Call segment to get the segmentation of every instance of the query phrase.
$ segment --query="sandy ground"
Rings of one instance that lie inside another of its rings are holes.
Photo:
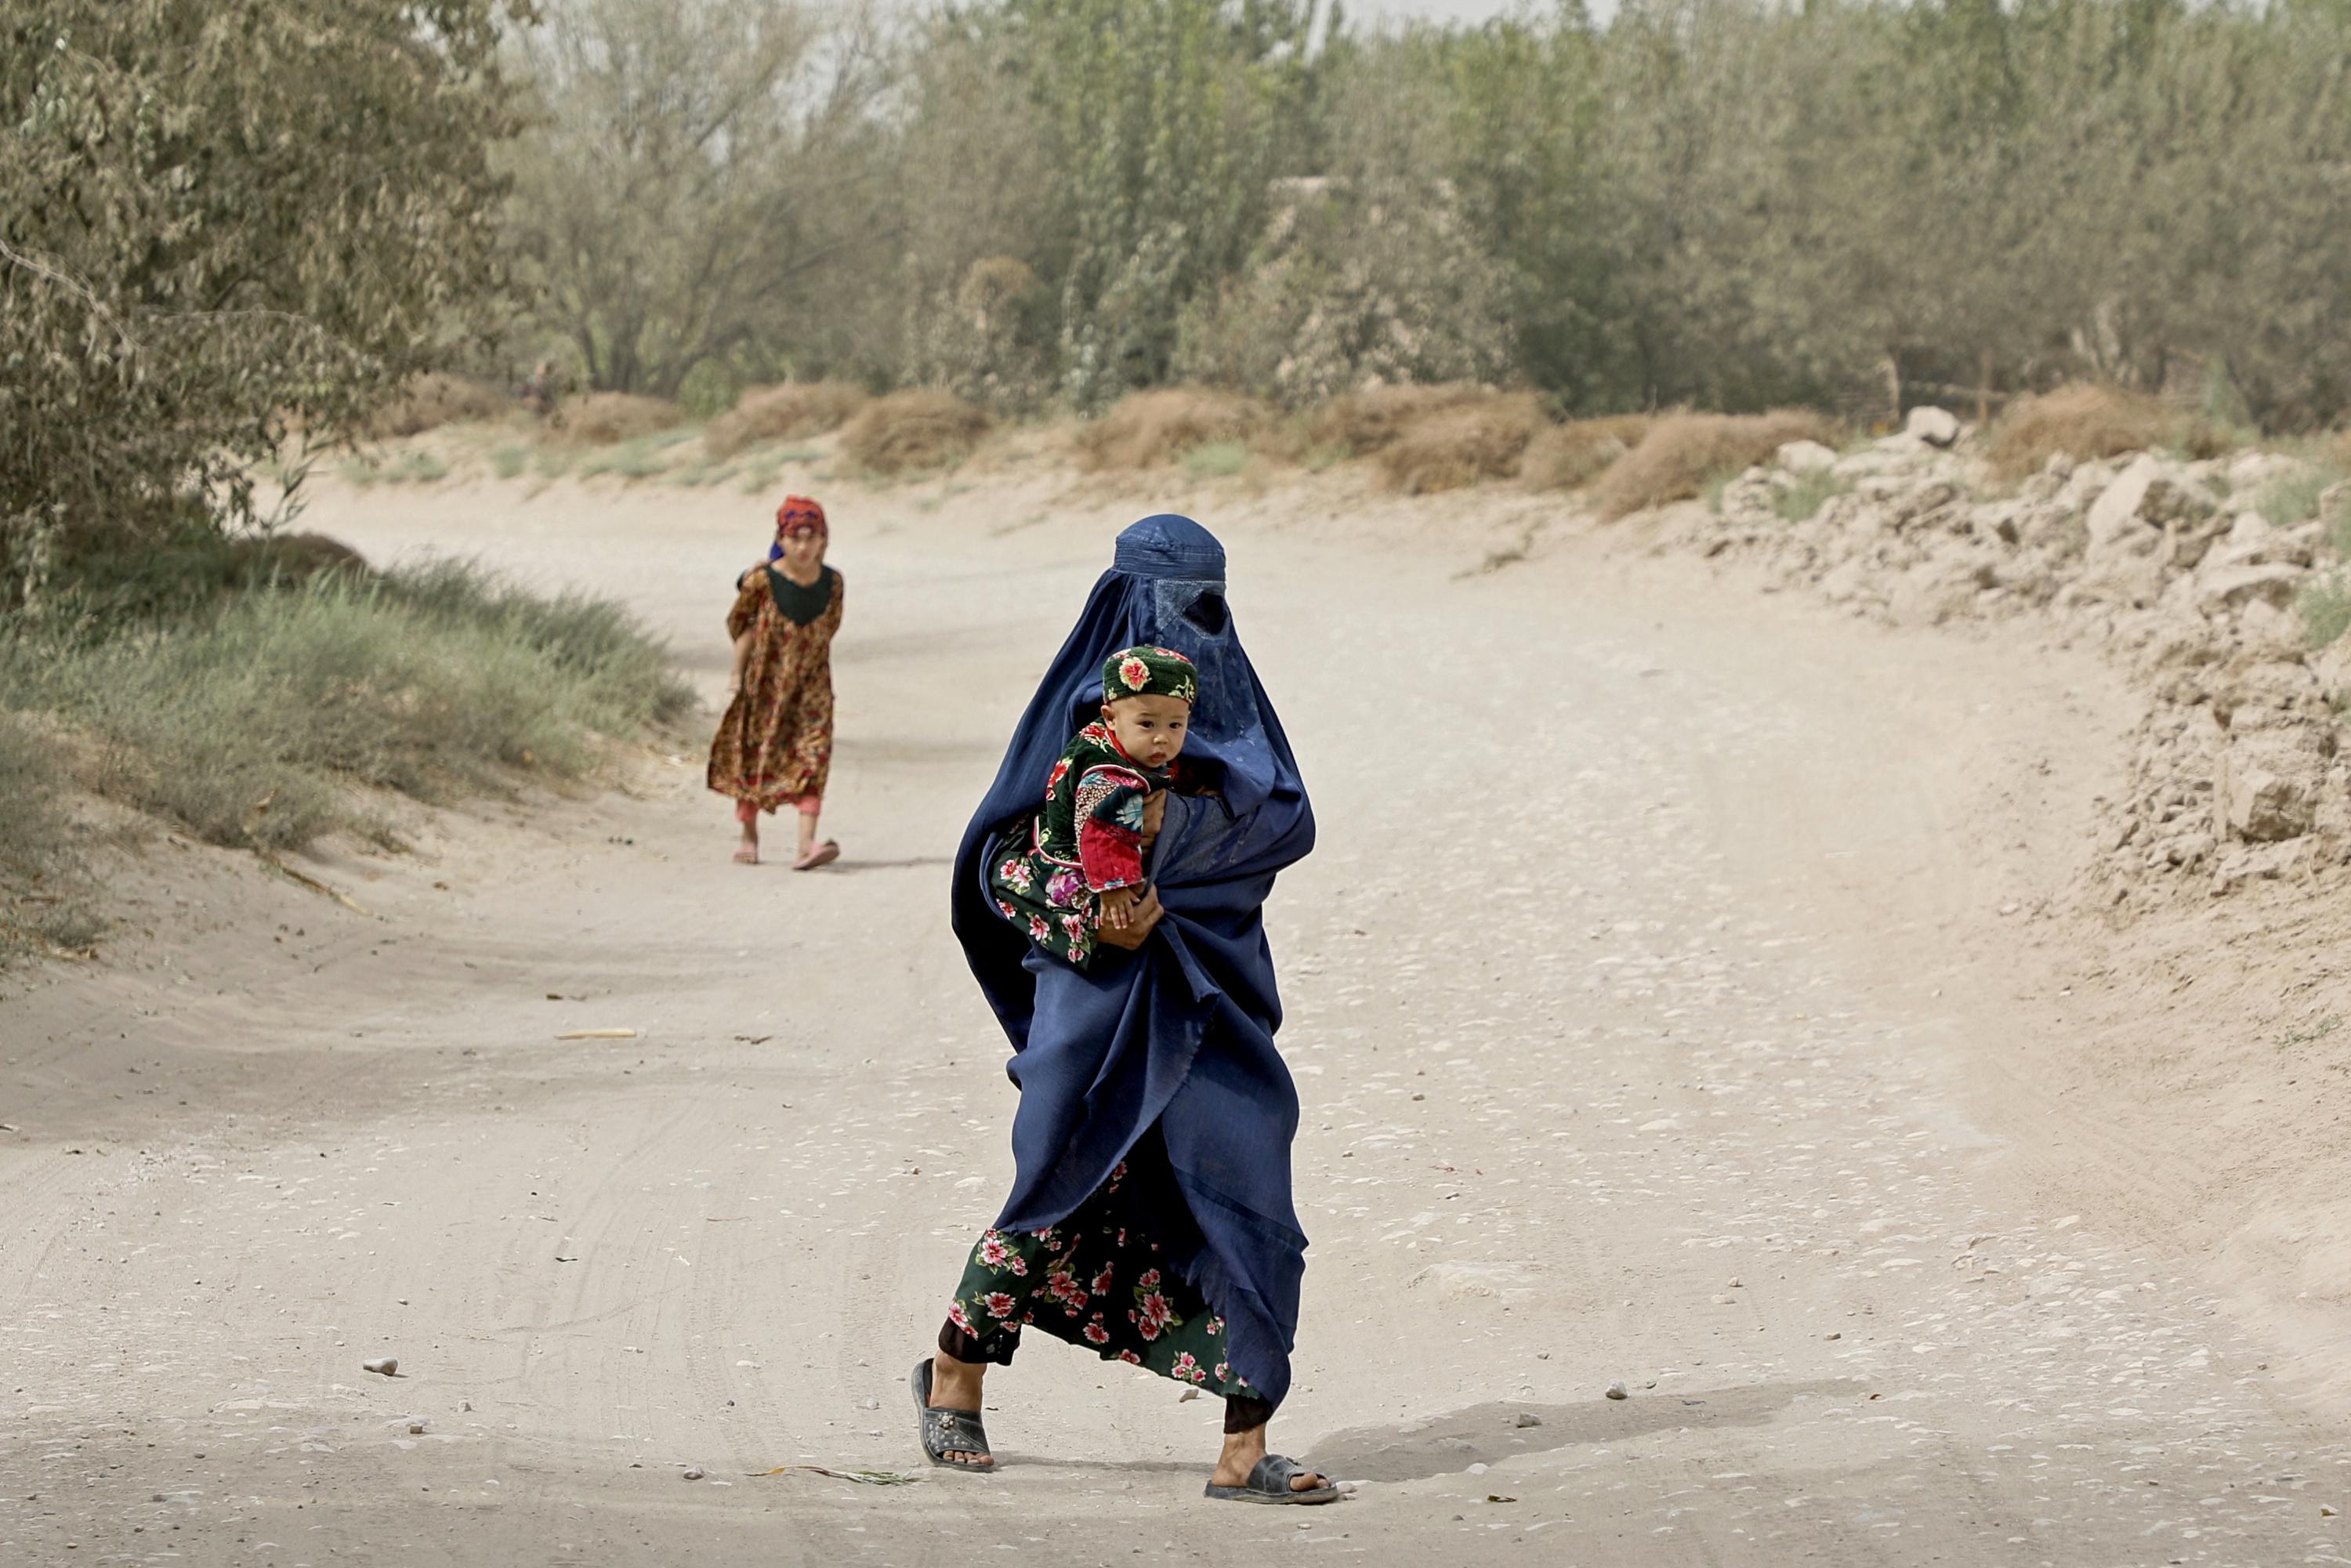
[[[630,768],[626,790],[414,815],[413,856],[336,852],[305,867],[364,906],[355,914],[237,858],[157,837],[126,871],[131,921],[102,964],[45,973],[1,1004],[0,1563],[648,1564],[1270,1563],[2267,1564],[2350,1562],[2351,1448],[2288,1373],[2313,1343],[2217,1288],[2196,1183],[2142,1129],[2184,1126],[2058,1065],[2136,1018],[2116,988],[2076,998],[2054,916],[2130,706],[2088,658],[1865,629],[1562,533],[1509,570],[1460,576],[1535,516],[1527,505],[1351,515],[1343,495],[1215,490],[1193,503],[1231,549],[1236,614],[1309,771],[1323,841],[1269,908],[1304,1110],[1296,1169],[1311,1248],[1298,1386],[1275,1443],[1363,1485],[1336,1508],[1247,1511],[1200,1500],[1218,1407],[1043,1341],[989,1385],[1001,1475],[967,1479],[923,1467],[903,1380],[1008,1176],[1005,1051],[946,934],[943,876],[963,816],[1134,498],[1015,476],[831,500],[850,594],[833,812],[848,859],[818,876],[726,863],[731,825],[691,749]],[[328,495],[308,519],[382,558],[427,545],[623,595],[674,637],[706,692],[723,682],[725,579],[761,546],[760,509],[730,494],[481,486]],[[915,1476],[874,1487],[779,1465]]]

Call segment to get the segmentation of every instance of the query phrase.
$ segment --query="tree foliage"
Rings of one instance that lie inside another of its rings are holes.
[[[0,569],[17,595],[75,549],[252,511],[246,474],[291,424],[332,433],[491,321],[506,269],[526,288],[507,339],[565,344],[593,386],[722,404],[745,382],[837,376],[872,386],[943,386],[998,405],[1094,407],[1128,390],[1190,375],[1295,404],[1378,380],[1520,382],[1586,413],[1690,403],[1733,412],[1802,402],[1861,414],[2089,375],[2291,429],[2351,414],[2350,0],[1628,0],[1599,24],[1574,0],[1483,24],[1358,32],[1312,0],[980,0],[885,26],[807,0],[549,0],[542,19],[517,0],[0,0]]]
[[[1059,286],[1061,379],[1066,394],[1080,406],[1097,406],[1125,390],[1165,380],[1175,360],[1181,310],[1233,275],[1266,230],[1272,180],[1291,172],[1305,137],[1316,71],[1308,55],[1315,13],[1310,0],[1007,0],[996,22],[1014,43],[1008,57],[1040,113],[1055,193],[1072,220],[1061,253],[1043,258]]]
[[[825,278],[871,267],[892,235],[877,104],[883,75],[861,25],[789,0],[549,0],[543,24],[524,36],[518,53],[537,90],[538,121],[513,151],[512,237],[541,298],[539,320],[570,346],[589,382],[597,388],[675,398],[697,369],[732,383],[775,379],[810,358],[852,359],[861,349],[841,313],[810,308]]]
[[[290,423],[329,432],[350,423],[407,374],[438,361],[463,333],[487,321],[502,268],[491,146],[515,124],[496,57],[507,0],[0,0],[0,573],[20,602],[76,553],[252,513],[249,465],[275,453]]]

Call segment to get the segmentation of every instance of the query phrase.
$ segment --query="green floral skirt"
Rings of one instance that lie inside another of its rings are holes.
[[[1169,1265],[1150,1229],[1165,1206],[1139,1201],[1124,1163],[1093,1196],[1061,1224],[1035,1232],[985,1231],[975,1249],[947,1312],[947,1322],[964,1340],[952,1353],[962,1360],[1008,1364],[1024,1329],[1034,1328],[1094,1351],[1103,1359],[1123,1361],[1228,1398],[1257,1399],[1251,1385],[1230,1368],[1223,1353],[1225,1323]]]

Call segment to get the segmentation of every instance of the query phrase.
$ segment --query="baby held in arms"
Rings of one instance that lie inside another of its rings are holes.
[[[1100,927],[1124,930],[1145,885],[1143,850],[1145,808],[1155,792],[1178,784],[1178,764],[1199,688],[1196,670],[1185,655],[1165,648],[1136,647],[1113,654],[1103,666],[1104,700],[1099,719],[1086,724],[1071,740],[1046,779],[1046,800],[1033,821],[1027,852],[1008,851],[989,877],[999,912],[1046,954],[1084,968],[1092,958]]]

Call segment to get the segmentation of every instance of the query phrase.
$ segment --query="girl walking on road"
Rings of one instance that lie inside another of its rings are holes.
[[[788,496],[777,514],[776,552],[740,574],[726,629],[737,647],[733,696],[713,740],[706,778],[710,790],[734,798],[742,836],[734,859],[747,865],[759,863],[758,814],[790,805],[799,821],[795,870],[813,870],[839,858],[839,844],[818,839],[818,824],[832,752],[834,709],[830,655],[843,613],[844,585],[840,573],[823,562],[830,534],[824,510],[814,499]]]
[[[1018,727],[996,780],[968,827],[956,860],[951,909],[957,939],[1015,1050],[1007,1071],[1021,1092],[1013,1129],[1016,1180],[996,1222],[976,1240],[931,1354],[910,1375],[925,1451],[935,1464],[977,1472],[995,1466],[980,1417],[982,1380],[1032,1329],[1226,1397],[1225,1439],[1207,1491],[1214,1499],[1269,1503],[1329,1502],[1341,1495],[1323,1475],[1267,1449],[1268,1423],[1289,1389],[1305,1244],[1292,1205],[1290,1153],[1300,1109],[1292,1081],[1272,1040],[1280,1014],[1261,912],[1277,873],[1304,857],[1314,841],[1311,810],[1287,740],[1229,622],[1221,546],[1193,520],[1163,515],[1130,527]],[[1196,693],[1179,789],[1153,789],[1142,810],[1138,850],[1150,880],[1118,926],[1102,921],[1085,967],[1048,952],[1005,917],[990,880],[1026,847],[1046,780],[1070,737],[1103,712],[1105,658],[1137,644],[1175,651],[1196,671]]]

